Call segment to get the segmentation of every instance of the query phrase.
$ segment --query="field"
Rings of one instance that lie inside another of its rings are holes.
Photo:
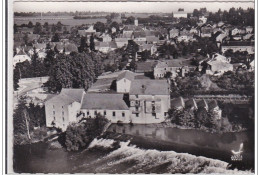
[[[42,18],[42,19],[39,17],[31,17],[25,18],[27,17],[21,18],[14,18],[14,24],[20,25],[23,24],[28,24],[30,20],[34,25],[36,22],[40,22],[42,25],[46,22],[48,22],[49,25],[56,24],[60,21],[63,25],[76,26],[76,25],[89,24],[93,24],[99,21],[105,23],[108,21],[104,18],[86,19],[73,19],[73,16],[64,16],[59,17],[55,16],[55,17]]]

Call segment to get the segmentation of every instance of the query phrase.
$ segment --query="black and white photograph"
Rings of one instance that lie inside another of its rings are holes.
[[[255,61],[257,54],[255,54],[256,13],[254,0],[226,1],[197,1],[124,1],[32,1],[15,0],[8,2],[8,56],[6,60],[8,78],[7,97],[6,163],[7,173],[62,173],[131,174],[217,174],[256,174],[256,169],[256,114]]]

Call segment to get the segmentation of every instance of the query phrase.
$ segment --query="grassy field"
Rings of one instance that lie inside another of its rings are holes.
[[[93,24],[99,21],[105,23],[108,21],[104,18],[88,19],[73,19],[73,17],[71,16],[68,16],[64,17],[60,17],[63,19],[58,19],[58,17],[53,17],[53,19],[47,18],[49,19],[44,19],[43,17],[42,21],[39,17],[31,18],[14,18],[14,24],[20,25],[23,24],[28,24],[30,20],[34,25],[36,22],[40,22],[42,25],[46,22],[48,22],[49,25],[54,24],[58,24],[56,23],[60,21],[63,25],[68,25],[73,26],[85,24]]]

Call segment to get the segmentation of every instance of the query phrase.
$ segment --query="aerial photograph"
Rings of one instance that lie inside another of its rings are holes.
[[[221,1],[201,2],[197,1],[133,2],[44,2],[17,1],[12,2],[12,13],[8,19],[11,26],[8,42],[12,44],[10,48],[9,65],[10,80],[8,90],[11,94],[8,117],[8,173],[63,173],[148,174],[152,173],[159,174],[209,174],[213,173],[230,174],[255,174],[255,127],[255,68],[255,14],[254,1]]]

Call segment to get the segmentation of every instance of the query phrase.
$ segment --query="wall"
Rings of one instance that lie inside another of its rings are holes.
[[[81,112],[83,112],[86,118],[87,117],[94,117],[96,116],[95,112],[95,110],[97,114],[99,113],[104,116],[113,123],[118,123],[116,122],[121,121],[123,123],[130,123],[130,111],[128,110],[111,110],[95,109],[81,109]],[[115,112],[115,116],[113,116],[113,112]],[[122,114],[123,113],[125,114],[124,118]],[[104,111],[106,111],[106,115],[105,116]]]
[[[122,93],[129,93],[131,84],[131,81],[125,78],[122,79],[118,81],[117,82],[117,92]]]
[[[159,123],[164,121],[167,116],[166,112],[167,113],[170,107],[170,96],[168,95],[153,95],[155,96],[149,95],[138,95],[138,99],[135,95],[130,95],[130,107],[131,117],[132,123],[140,123],[144,124],[151,123]],[[151,104],[153,100],[154,102],[155,100],[155,109],[156,117],[152,115],[151,109],[146,109],[148,108],[152,108]],[[136,100],[137,101],[139,101],[139,105],[135,105]],[[136,110],[136,106],[138,106],[137,112]],[[138,113],[138,116],[135,114]]]

